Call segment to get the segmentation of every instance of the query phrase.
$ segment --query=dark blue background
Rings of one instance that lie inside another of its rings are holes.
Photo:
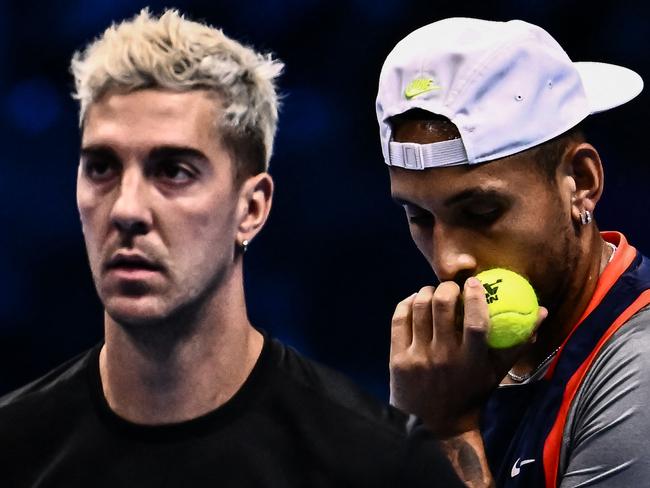
[[[280,84],[284,99],[272,168],[277,188],[272,216],[261,236],[254,242],[246,259],[246,285],[252,321],[321,361],[347,372],[380,398],[387,398],[387,363],[390,317],[397,301],[434,280],[432,274],[411,243],[402,211],[390,201],[387,171],[381,157],[374,108],[378,72],[386,54],[399,39],[422,24],[449,16],[471,16],[501,20],[520,18],[542,25],[561,43],[574,60],[608,61],[629,66],[650,81],[649,10],[641,0],[605,4],[593,2],[507,1],[481,2],[378,0],[196,1],[176,1],[175,5],[190,16],[224,28],[226,33],[259,49],[273,52],[288,65]],[[69,95],[73,84],[67,68],[72,52],[99,34],[111,21],[134,15],[145,3],[127,0],[32,2],[0,2],[0,373],[0,394],[25,383],[102,338],[102,310],[91,281],[75,206],[75,173],[78,155],[77,107]],[[622,230],[637,247],[650,253],[648,162],[648,91],[629,105],[592,119],[591,136],[606,165],[606,192],[595,214],[601,228]],[[157,12],[170,4],[154,1],[148,4]]]

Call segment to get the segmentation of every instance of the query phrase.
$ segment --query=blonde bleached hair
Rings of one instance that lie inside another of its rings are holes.
[[[186,19],[176,10],[167,10],[159,17],[153,17],[146,8],[133,18],[111,26],[97,39],[81,50],[74,53],[71,64],[76,89],[72,96],[80,101],[80,123],[82,127],[89,106],[111,89],[130,91],[147,88],[159,88],[181,91],[203,89],[215,92],[222,104],[216,124],[223,134],[223,142],[234,157],[238,173],[255,174],[268,169],[277,125],[279,103],[275,82],[284,65],[269,54],[261,54],[229,38],[219,29]]]

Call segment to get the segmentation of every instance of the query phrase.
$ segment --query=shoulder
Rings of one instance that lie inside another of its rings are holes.
[[[45,375],[22,387],[1,397],[0,398],[0,430],[16,420],[28,418],[32,416],[41,417],[52,408],[65,408],[62,400],[79,394],[87,389],[81,388],[85,383],[85,367],[96,348],[85,352],[67,361],[49,372]]]
[[[646,307],[633,316],[614,333],[598,352],[584,378],[574,401],[575,422],[591,423],[602,415],[613,415],[621,421],[620,414],[626,418],[645,417],[645,405],[650,399],[650,377],[647,373],[650,368],[650,307]],[[643,430],[650,432],[650,423]]]
[[[412,422],[407,415],[389,405],[383,403],[373,397],[343,374],[314,360],[307,358],[291,347],[273,339],[273,346],[278,367],[282,374],[282,382],[284,387],[299,395],[327,406],[329,411],[370,426],[380,427],[397,436],[406,436]]]
[[[645,373],[650,365],[650,306],[642,309],[630,318],[626,323],[622,325],[602,347],[586,375],[582,387],[584,389],[594,389],[602,388],[606,382],[611,382],[620,385],[625,383],[628,387],[632,385],[640,386],[642,382],[650,385],[650,380]]]
[[[285,406],[300,432],[312,441],[311,449],[322,449],[330,445],[338,460],[342,457],[355,459],[355,470],[361,473],[390,473],[392,479],[388,485],[428,486],[456,486],[457,480],[452,469],[442,454],[437,441],[415,418],[379,401],[364,391],[345,375],[305,357],[292,348],[273,340],[274,357],[277,365],[276,392],[280,397],[277,403]]]
[[[565,429],[563,443],[565,472],[563,485],[570,486],[598,478],[617,486],[644,486],[650,483],[650,457],[645,446],[650,435],[650,413],[646,407],[650,402],[650,377],[647,373],[650,369],[650,307],[646,307],[632,317],[604,344],[587,372],[571,406]]]

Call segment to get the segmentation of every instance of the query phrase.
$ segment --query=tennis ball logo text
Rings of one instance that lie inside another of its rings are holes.
[[[486,300],[488,305],[494,302],[499,300],[497,292],[499,288],[497,285],[502,282],[502,279],[498,279],[498,280],[492,283],[484,283],[483,285],[486,291]]]
[[[512,347],[527,341],[533,332],[539,309],[536,294],[529,282],[522,276],[512,271],[501,268],[493,268],[480,273],[475,277],[483,284],[490,320],[490,324],[487,336],[487,345],[492,348],[501,349]]]

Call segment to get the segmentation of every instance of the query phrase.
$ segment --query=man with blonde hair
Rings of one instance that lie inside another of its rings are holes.
[[[458,482],[431,438],[416,429],[408,429],[406,417],[371,400],[342,376],[314,363],[256,329],[248,320],[243,292],[242,259],[248,245],[265,224],[271,205],[274,183],[267,172],[277,120],[278,102],[274,82],[283,64],[227,38],[220,30],[187,20],[173,10],[154,18],[145,10],[133,19],[111,27],[98,39],[73,57],[72,66],[80,108],[81,152],[77,185],[77,201],[92,274],[104,309],[105,341],[32,383],[0,399],[0,483],[4,486],[111,486],[395,486],[454,485]]]

